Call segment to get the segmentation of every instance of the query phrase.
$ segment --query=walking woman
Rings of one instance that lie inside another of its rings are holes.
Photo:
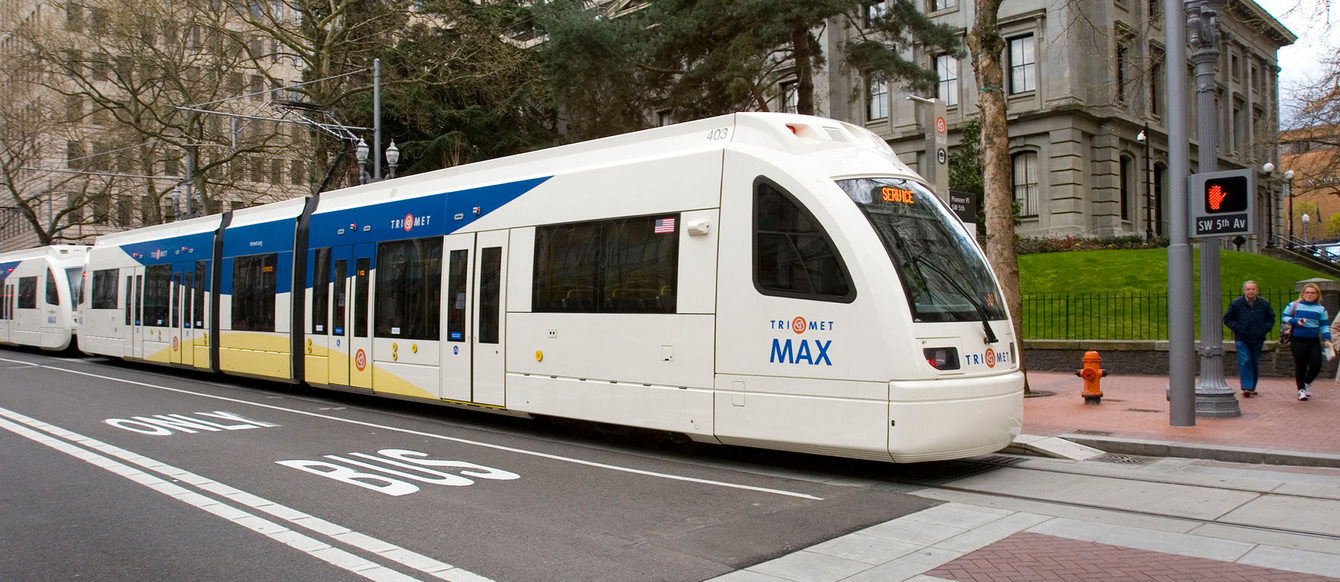
[[[1295,375],[1299,401],[1306,401],[1311,397],[1310,385],[1320,373],[1323,361],[1322,354],[1322,341],[1330,342],[1331,338],[1329,319],[1325,308],[1319,304],[1320,289],[1316,284],[1306,283],[1301,292],[1299,299],[1289,304],[1283,311],[1282,322],[1292,326],[1292,338],[1290,343],[1295,365]]]

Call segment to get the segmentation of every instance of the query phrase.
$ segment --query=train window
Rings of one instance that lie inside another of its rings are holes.
[[[501,277],[501,247],[489,247],[481,250],[480,259],[479,335],[479,343],[499,344]]]
[[[145,268],[143,316],[143,325],[155,327],[168,327],[170,305],[171,279],[171,264],[149,266]]]
[[[12,299],[12,291],[13,285],[0,285],[0,320],[8,320],[12,319],[11,311]]]
[[[205,295],[207,280],[207,261],[201,260],[195,262],[195,275],[193,285],[193,318],[196,328],[204,328],[204,311]]]
[[[37,277],[20,277],[18,287],[17,308],[24,309],[33,309],[37,308],[36,301]]]
[[[140,318],[142,313],[143,299],[143,275],[136,275],[135,278],[134,291],[135,291],[133,312],[135,315],[135,325],[139,326],[143,323]]]
[[[313,324],[313,332],[322,334],[327,333],[326,326],[328,319],[330,280],[330,247],[316,249],[314,255],[313,294],[311,320]]]
[[[193,305],[195,298],[195,294],[194,271],[186,271],[182,273],[183,285],[180,292],[182,296],[181,300],[183,304],[181,312],[183,327],[188,329],[192,328],[193,316]]]
[[[535,268],[532,310],[539,312],[669,313],[676,312],[678,249],[678,215],[658,215],[539,227],[536,235]]]
[[[128,275],[126,278],[126,290],[124,310],[124,324],[128,326],[132,325],[132,316],[133,312],[132,305],[132,287],[133,277]]]
[[[92,286],[91,309],[117,309],[118,287],[118,269],[106,269],[93,272]]]
[[[978,250],[976,243],[944,204],[930,189],[912,180],[893,178],[856,178],[836,182],[861,209],[880,238],[899,276],[916,321],[968,321],[1005,318],[1005,310],[991,270]]]
[[[67,282],[69,286],[70,296],[76,305],[84,303],[84,286],[83,271],[82,267],[66,268]]]
[[[435,340],[440,336],[442,238],[436,237],[380,243],[378,247],[376,285],[377,300],[374,327],[376,337]]]
[[[468,250],[453,250],[450,255],[448,277],[448,341],[465,341],[466,305],[468,282]]]
[[[277,253],[236,257],[233,264],[232,330],[259,331],[275,332],[275,299],[277,275]]]
[[[57,281],[54,272],[48,267],[45,288],[45,300],[48,305],[60,305]]]
[[[334,280],[333,299],[332,322],[332,335],[342,336],[345,334],[345,327],[347,307],[346,303],[347,287],[347,260],[339,259],[334,262],[334,271],[333,276]]]
[[[753,269],[755,286],[762,294],[825,301],[852,302],[856,295],[847,269],[833,242],[812,214],[781,188],[760,178],[755,185],[754,210],[754,246]]]
[[[370,268],[370,258],[357,258],[356,262],[354,306],[354,333],[356,337],[368,337],[369,274]]]

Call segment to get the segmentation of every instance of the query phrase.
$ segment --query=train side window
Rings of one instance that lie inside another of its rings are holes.
[[[180,291],[181,296],[181,300],[183,304],[181,312],[183,327],[189,329],[193,327],[193,306],[195,299],[195,293],[194,272],[189,270],[181,273],[183,284]]]
[[[233,267],[232,330],[275,332],[275,298],[277,274],[277,253],[235,257]]]
[[[678,232],[678,215],[656,215],[613,219],[583,223],[537,227],[532,310],[538,312],[669,313],[676,312]]]
[[[36,301],[37,277],[20,277],[18,288],[17,309],[33,309],[37,308]]]
[[[204,312],[205,294],[207,282],[207,271],[208,273],[207,261],[201,260],[195,262],[195,274],[193,288],[193,318],[196,328],[204,328]]]
[[[314,255],[313,294],[311,319],[314,333],[326,333],[326,326],[328,319],[330,283],[330,247],[316,249]]]
[[[481,249],[480,258],[479,339],[479,343],[499,344],[501,279],[501,247],[488,247]]]
[[[370,258],[357,258],[356,263],[354,309],[354,333],[356,337],[368,337],[369,274],[370,268]]]
[[[134,292],[135,292],[133,312],[135,317],[135,325],[142,325],[141,317],[143,304],[143,275],[135,275]]]
[[[347,259],[339,259],[334,262],[334,285],[332,319],[332,335],[341,336],[345,334],[347,283]]]
[[[91,299],[91,309],[116,309],[118,294],[118,269],[106,269],[94,271],[92,280]]]
[[[375,291],[378,297],[374,326],[376,337],[435,340],[440,337],[442,239],[436,237],[380,243],[378,247],[376,283]]]
[[[56,278],[53,271],[49,268],[48,269],[45,287],[45,300],[48,305],[60,305],[60,302]]]
[[[448,271],[448,341],[465,341],[466,307],[466,301],[468,285],[468,250],[453,250],[450,255]]]
[[[169,319],[172,269],[170,264],[149,266],[145,268],[143,317],[144,325],[156,327],[167,327]]]
[[[780,187],[760,178],[755,185],[754,208],[754,254],[753,261],[754,283],[759,292],[767,295],[826,301],[852,302],[856,295],[847,270],[832,240],[813,215]]]
[[[132,302],[133,276],[128,276],[125,278],[126,282],[126,292],[124,304],[124,324],[128,326],[132,325],[132,319],[133,315]]]

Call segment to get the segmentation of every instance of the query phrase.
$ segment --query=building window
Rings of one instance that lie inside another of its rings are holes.
[[[868,120],[874,120],[887,119],[889,106],[888,99],[888,85],[887,81],[880,81],[870,80],[868,86],[867,94],[868,114]]]
[[[1133,162],[1132,158],[1125,156],[1121,156],[1119,162],[1119,197],[1120,209],[1119,213],[1122,220],[1130,220],[1130,214],[1131,192],[1133,187],[1132,182],[1134,178],[1132,171]]]
[[[867,28],[877,21],[884,17],[887,10],[887,6],[883,0],[876,0],[866,4],[863,15],[864,19],[863,26]]]
[[[950,107],[957,106],[959,90],[958,79],[958,60],[951,55],[941,55],[936,57],[936,69],[938,80],[938,98],[942,100]]]
[[[798,105],[798,83],[795,81],[787,81],[780,84],[781,111],[787,113],[797,113]]]
[[[1036,90],[1036,73],[1034,37],[1030,35],[1009,39],[1010,57],[1010,94],[1018,94]]]
[[[1151,51],[1152,54],[1153,64],[1150,70],[1149,87],[1149,111],[1151,115],[1158,116],[1162,115],[1164,101],[1165,99],[1164,92],[1165,72],[1162,51]]]
[[[932,12],[952,9],[957,7],[957,0],[930,0],[930,10]]]
[[[1037,156],[1036,152],[1024,152],[1012,156],[1012,187],[1015,200],[1019,203],[1020,216],[1038,216],[1038,197]]]
[[[1115,61],[1116,101],[1118,104],[1127,102],[1126,90],[1127,84],[1130,79],[1130,46],[1123,42],[1118,42],[1115,51]]]

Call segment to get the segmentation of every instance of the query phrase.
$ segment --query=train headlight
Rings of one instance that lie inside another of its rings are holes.
[[[957,349],[952,347],[936,347],[934,348],[924,348],[923,353],[926,360],[929,365],[938,370],[954,370],[959,369],[960,365]]]

